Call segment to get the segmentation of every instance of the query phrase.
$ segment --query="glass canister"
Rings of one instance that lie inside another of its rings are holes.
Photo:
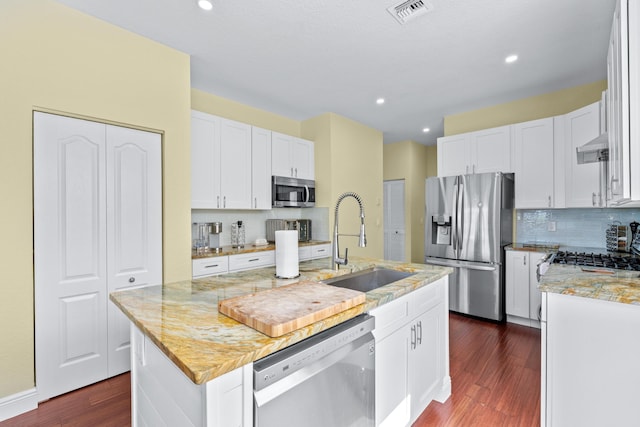
[[[238,221],[231,224],[231,246],[234,248],[243,248],[245,244],[245,227],[242,221]]]

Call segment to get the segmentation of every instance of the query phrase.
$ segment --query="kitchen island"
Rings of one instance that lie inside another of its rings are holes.
[[[542,358],[541,425],[550,427],[571,425],[590,426],[614,425],[619,426],[635,426],[640,424],[640,414],[637,409],[637,397],[640,393],[640,366],[638,362],[640,347],[640,272],[555,264],[551,265],[539,284],[542,295]]]
[[[252,425],[253,393],[252,362],[366,312],[375,314],[376,308],[395,307],[397,303],[409,306],[410,299],[402,296],[423,289],[429,291],[429,309],[435,308],[437,331],[425,331],[425,337],[434,337],[437,341],[429,344],[437,357],[438,371],[437,384],[429,384],[429,397],[443,401],[450,395],[448,356],[447,277],[451,272],[449,268],[419,264],[409,264],[362,258],[352,258],[348,266],[338,271],[330,270],[328,258],[300,263],[300,278],[284,280],[274,278],[275,268],[265,268],[203,279],[166,284],[110,294],[111,299],[132,321],[132,408],[134,425]],[[275,288],[305,280],[316,281],[365,269],[374,266],[414,272],[414,275],[366,293],[365,303],[279,337],[271,338],[219,313],[217,309],[218,302],[224,299]],[[394,396],[389,414],[376,414],[377,424],[383,425],[386,420],[402,420],[409,425],[409,415],[418,411],[417,407],[399,410]],[[391,325],[376,325],[383,333],[376,334],[376,344],[393,336],[403,339],[406,324],[399,324],[397,330],[401,335],[390,333]],[[385,391],[376,396],[376,411],[379,400],[385,397]],[[376,361],[385,359],[384,354],[378,353]],[[413,312],[398,305],[400,312]],[[381,319],[388,315],[381,312]]]

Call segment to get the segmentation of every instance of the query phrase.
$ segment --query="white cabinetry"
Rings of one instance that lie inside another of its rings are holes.
[[[108,299],[109,292],[162,282],[162,213],[161,138],[158,134],[55,115],[36,112],[34,116],[34,251],[36,374],[39,400],[43,400],[129,370],[130,362],[128,323],[125,317]]]
[[[406,426],[412,424],[432,400],[445,401],[450,394],[448,338],[448,278],[443,278],[396,300],[372,310],[371,314],[376,317],[376,328],[373,333],[376,341],[376,423],[379,426]]]
[[[215,257],[200,258],[192,260],[192,275],[194,279],[197,278],[222,274],[228,273],[229,265],[229,256],[217,256]]]
[[[555,181],[554,144],[554,118],[546,118],[517,124],[513,126],[514,134],[515,205],[516,209],[528,209],[551,208],[556,206],[554,189]]]
[[[271,165],[272,135],[271,131],[255,127],[252,127],[252,136],[251,140],[252,150],[251,154],[252,158],[252,167],[251,171],[252,177],[252,208],[266,210],[271,209],[272,200],[271,199]]]
[[[637,407],[638,388],[640,383],[640,366],[637,361],[640,350],[640,306],[552,293],[543,293],[542,356],[541,425],[549,427],[556,426],[634,426],[640,423]]]
[[[196,384],[186,377],[164,353],[157,348],[155,344],[132,325],[131,330],[131,340],[133,344],[132,395],[132,424],[140,426],[170,426],[249,427],[253,426],[253,384],[252,377],[253,371],[251,363],[227,373],[204,384]]]
[[[606,195],[601,191],[600,172],[600,163],[577,164],[576,149],[600,135],[600,102],[596,102],[564,115],[565,139],[565,204],[567,208],[578,207],[601,207],[605,205]]]
[[[438,176],[447,176],[465,174],[493,172],[512,172],[511,130],[510,125],[468,133],[438,138]]]
[[[254,252],[229,256],[229,272],[253,269],[258,268],[271,266],[275,265],[275,251],[270,251]]]
[[[272,165],[272,174],[277,176],[292,177],[313,180],[315,179],[314,160],[314,142],[295,137],[275,132],[272,132],[272,153],[271,157]]]
[[[638,85],[640,81],[640,7],[636,1],[618,0],[613,20],[607,61],[608,77],[607,106],[607,115],[609,150],[608,176],[607,183],[611,205],[638,205],[640,201],[640,169],[634,161],[640,158],[640,89]]]
[[[507,321],[533,327],[539,327],[540,294],[536,272],[538,261],[546,254],[539,252],[532,252],[513,250],[508,250],[506,253],[505,305],[507,317]]]
[[[251,126],[246,124],[222,118],[196,111],[191,112],[192,194],[192,208],[219,209],[250,209],[252,205],[252,164],[251,160],[252,140]]]

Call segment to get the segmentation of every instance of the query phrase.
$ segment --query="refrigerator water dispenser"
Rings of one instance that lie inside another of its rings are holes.
[[[432,244],[451,245],[451,215],[433,215],[432,218],[432,226],[433,230],[432,234],[433,238]]]

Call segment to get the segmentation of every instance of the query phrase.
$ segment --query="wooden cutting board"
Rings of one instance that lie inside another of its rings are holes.
[[[232,318],[271,337],[277,337],[331,316],[363,303],[366,299],[365,293],[333,286],[311,281],[304,281],[247,295],[227,299],[219,302],[218,311]]]

